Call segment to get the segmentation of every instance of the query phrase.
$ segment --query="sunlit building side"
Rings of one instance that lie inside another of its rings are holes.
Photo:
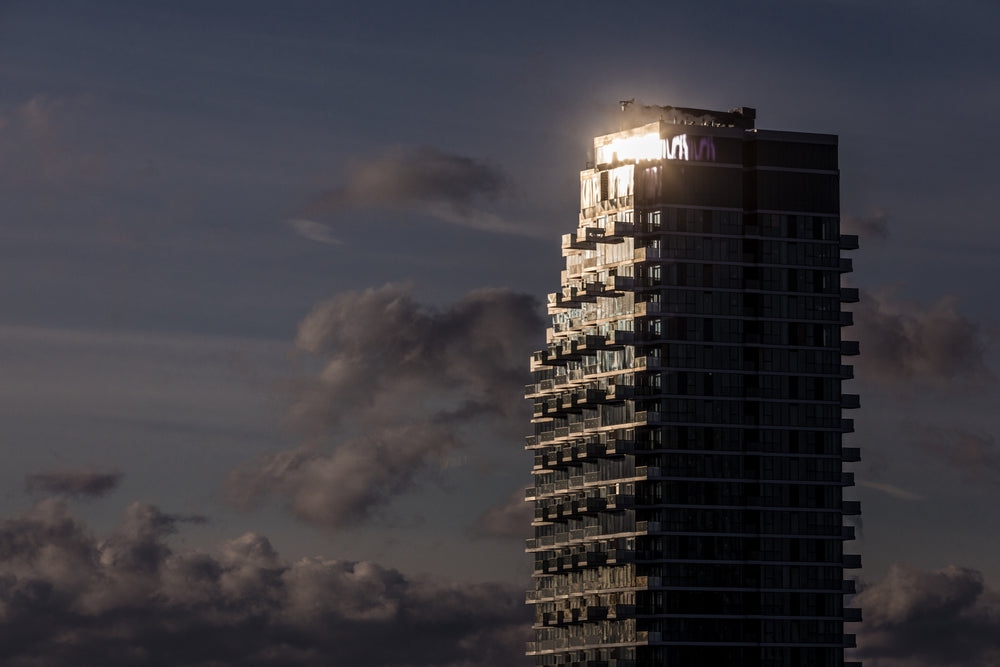
[[[594,138],[594,164],[582,172],[578,229],[562,237],[562,288],[547,298],[551,319],[546,348],[533,354],[527,397],[533,401],[533,434],[527,437],[535,482],[526,492],[534,508],[534,534],[526,548],[534,558],[534,587],[527,595],[535,610],[535,639],[527,648],[536,665],[811,667],[842,667],[855,636],[845,633],[844,623],[860,620],[860,611],[844,604],[855,588],[844,572],[860,567],[860,555],[845,553],[844,543],[855,538],[849,517],[860,513],[859,503],[843,498],[854,477],[842,464],[859,460],[859,449],[842,445],[853,424],[842,412],[859,406],[859,396],[841,392],[854,370],[841,359],[858,353],[858,343],[841,339],[841,328],[853,322],[841,306],[858,300],[858,291],[840,284],[853,265],[841,252],[857,248],[857,237],[840,234],[837,136],[754,129],[755,110],[742,107],[728,112],[635,106],[622,110],[622,131]]]

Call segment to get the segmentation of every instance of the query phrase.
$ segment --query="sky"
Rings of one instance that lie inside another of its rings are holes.
[[[863,502],[857,539],[846,550],[861,553],[859,653],[870,667],[916,667],[1000,664],[1000,454],[996,200],[1000,63],[994,45],[1000,5],[983,1],[617,3],[67,2],[0,3],[0,578],[0,661],[9,665],[522,665],[531,570],[523,553],[530,461],[522,446],[530,408],[520,397],[531,351],[544,343],[544,295],[559,288],[559,235],[575,229],[578,180],[594,135],[616,130],[618,101],[718,109],[754,106],[760,128],[839,134],[842,226],[862,239],[847,283],[863,292],[848,337],[858,339],[856,432],[844,443],[863,448],[850,498]]]

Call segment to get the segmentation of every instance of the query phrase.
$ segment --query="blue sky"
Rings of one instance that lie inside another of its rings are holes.
[[[438,604],[448,590],[473,608],[485,589],[515,601],[529,574],[509,498],[530,480],[521,438],[527,408],[516,397],[529,351],[544,340],[537,306],[559,283],[559,235],[575,227],[578,177],[594,134],[616,129],[617,100],[718,109],[755,106],[759,127],[840,134],[843,225],[863,237],[849,281],[867,295],[855,314],[863,352],[851,390],[863,396],[851,444],[863,447],[853,497],[863,501],[861,540],[872,623],[860,645],[884,667],[912,667],[995,659],[997,645],[969,640],[981,652],[961,656],[940,646],[905,649],[917,615],[885,612],[897,588],[923,591],[907,600],[954,600],[971,638],[998,634],[985,620],[1000,582],[1000,461],[997,406],[996,200],[1000,61],[994,50],[998,7],[990,2],[830,2],[704,2],[681,8],[662,3],[311,3],[5,3],[0,9],[0,397],[4,531],[70,519],[95,563],[128,541],[157,544],[160,576],[199,554],[227,573],[240,568],[252,534],[265,537],[279,558],[290,597],[298,577],[323,576],[402,592],[392,603],[457,613]],[[502,617],[472,616],[464,635],[433,636],[457,646],[481,625],[491,627],[489,664],[506,664],[519,650],[520,607],[512,601]],[[329,612],[350,637],[363,613],[339,606]],[[266,646],[252,645],[232,661],[265,665]],[[381,609],[379,619],[414,635],[427,631]],[[514,393],[492,402],[476,376]],[[458,664],[470,657],[457,651],[418,664]],[[412,359],[418,351],[448,370],[437,375]],[[428,350],[449,329],[471,338]],[[320,661],[325,646],[316,638],[300,655]],[[87,491],[94,476],[112,475],[110,487]],[[106,660],[109,645],[93,639],[85,647]],[[6,657],[24,660],[44,649],[31,645]],[[391,363],[407,369],[394,390]],[[372,419],[378,407],[393,415],[388,424]],[[382,458],[365,461],[374,441]],[[374,491],[348,489],[358,479]],[[39,570],[38,580],[65,582]]]

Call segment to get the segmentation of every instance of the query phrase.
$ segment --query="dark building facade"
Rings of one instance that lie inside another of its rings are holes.
[[[844,606],[855,585],[844,573],[860,567],[860,557],[843,549],[855,534],[843,517],[861,513],[858,503],[843,498],[854,477],[843,464],[859,460],[859,449],[842,445],[853,424],[842,412],[859,406],[859,396],[842,392],[842,382],[854,376],[842,357],[858,354],[858,343],[841,339],[841,328],[853,322],[841,304],[858,301],[858,290],[841,287],[841,276],[853,267],[842,251],[857,248],[857,237],[840,235],[837,136],[754,129],[755,110],[743,108],[722,112],[666,107],[624,109],[622,131],[594,138],[594,165],[582,172],[578,230],[561,239],[565,261],[561,291],[549,295],[548,346],[531,357],[534,434],[527,436],[535,482],[526,495],[534,505],[534,534],[527,549],[534,557],[535,640],[527,648],[536,665],[811,667],[841,667],[855,636],[845,633],[844,622],[860,621],[860,610]]]

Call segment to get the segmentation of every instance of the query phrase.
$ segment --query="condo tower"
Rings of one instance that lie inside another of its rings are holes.
[[[843,464],[859,460],[859,449],[842,445],[853,424],[842,412],[859,406],[859,396],[841,391],[854,372],[842,357],[859,354],[858,343],[842,339],[841,328],[853,324],[842,304],[858,301],[858,290],[840,285],[853,263],[841,253],[858,248],[858,237],[840,234],[838,142],[834,135],[755,129],[755,110],[743,107],[724,112],[672,107],[641,107],[623,102],[620,131],[594,138],[593,161],[580,175],[580,209],[577,230],[562,237],[561,289],[548,297],[547,346],[531,357],[533,429],[526,446],[533,454],[534,483],[525,494],[534,507],[534,534],[526,548],[534,558],[534,587],[527,595],[535,610],[535,639],[527,648],[536,665],[645,666],[844,667],[844,650],[855,643],[843,624],[860,620],[860,610],[844,605],[855,589],[844,570],[860,568],[860,555],[845,553],[844,544],[855,537],[849,517],[860,514],[859,502],[843,499],[854,478]]]

